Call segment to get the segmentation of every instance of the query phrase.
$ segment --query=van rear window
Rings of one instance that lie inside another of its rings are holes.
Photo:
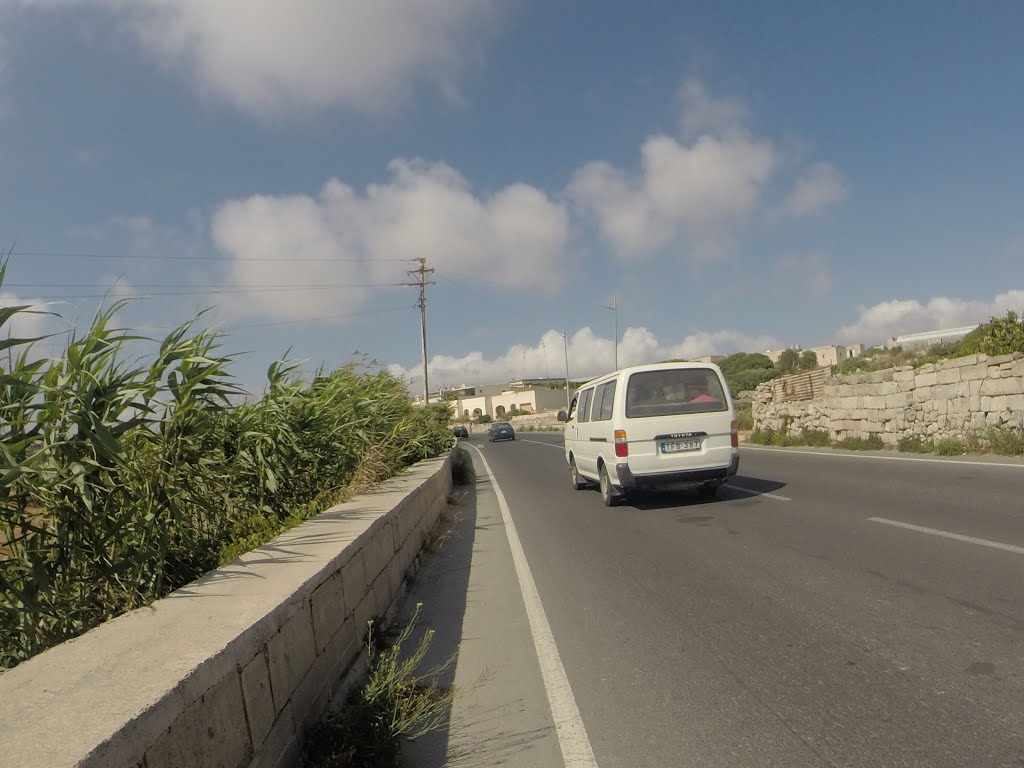
[[[627,387],[625,414],[627,418],[633,418],[726,411],[728,407],[719,377],[713,369],[697,368],[674,368],[633,373],[630,377]]]

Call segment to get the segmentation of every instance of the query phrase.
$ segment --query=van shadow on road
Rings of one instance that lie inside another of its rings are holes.
[[[715,505],[745,499],[754,499],[763,494],[773,493],[787,486],[784,482],[738,475],[722,487],[713,499],[702,499],[695,489],[649,493],[631,494],[624,505],[641,510],[653,510]]]

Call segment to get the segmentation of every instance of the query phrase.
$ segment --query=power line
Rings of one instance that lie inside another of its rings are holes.
[[[142,293],[135,293],[125,296],[114,295],[111,289],[104,293],[84,294],[47,293],[47,298],[56,299],[93,299],[97,298],[118,299],[123,298],[138,299],[183,296],[224,295],[241,295],[257,293],[267,293],[297,291],[335,290],[339,288],[362,287],[399,287],[403,284],[392,284],[357,284],[315,285],[292,287],[262,287],[243,289],[238,288],[230,289],[206,289],[170,291],[150,291]],[[12,285],[4,287],[17,287]]]
[[[231,257],[192,255],[149,255],[145,256],[88,252],[32,251],[11,251],[10,256],[57,258],[126,260],[159,261],[204,261],[228,264],[236,262],[280,262],[284,263],[295,262],[345,263],[409,263],[415,259],[383,258],[320,257]]]
[[[220,290],[224,289],[239,290],[280,290],[303,289],[325,289],[355,287],[391,287],[404,285],[401,283],[311,283],[283,285],[276,284],[225,284],[209,290]],[[99,289],[116,287],[118,280],[111,284],[57,283],[5,283],[5,287],[18,288],[92,288]],[[128,281],[122,284],[130,288],[152,288],[191,289],[195,285],[191,283],[136,283]]]

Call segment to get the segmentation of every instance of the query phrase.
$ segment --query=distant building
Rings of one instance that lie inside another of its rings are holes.
[[[728,356],[722,355],[708,355],[703,357],[695,358],[691,359],[690,362],[708,363],[717,364],[723,360]]]
[[[506,388],[496,394],[482,394],[461,398],[454,402],[454,409],[457,418],[466,419],[476,419],[485,414],[493,419],[505,419],[517,414],[536,413],[559,410],[566,408],[566,394],[564,389],[553,389],[549,387],[534,387],[526,389]]]
[[[827,345],[809,348],[816,354],[818,367],[830,367],[836,365],[841,361],[862,355],[865,350],[865,344],[852,344],[850,345]],[[785,350],[766,350],[764,354],[771,360],[773,364],[777,364],[781,356]],[[792,347],[798,352],[803,353],[803,349],[799,347]]]
[[[957,342],[980,326],[977,324],[968,326],[903,335],[888,338],[887,347],[891,349],[899,348],[908,349],[927,347],[941,343]]]

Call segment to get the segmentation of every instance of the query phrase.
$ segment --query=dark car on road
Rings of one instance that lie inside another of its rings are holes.
[[[453,435],[457,438],[469,438],[469,433],[468,428],[464,425],[456,425],[453,430]]]
[[[498,440],[515,440],[515,433],[512,425],[506,422],[495,422],[488,430],[490,442]]]

